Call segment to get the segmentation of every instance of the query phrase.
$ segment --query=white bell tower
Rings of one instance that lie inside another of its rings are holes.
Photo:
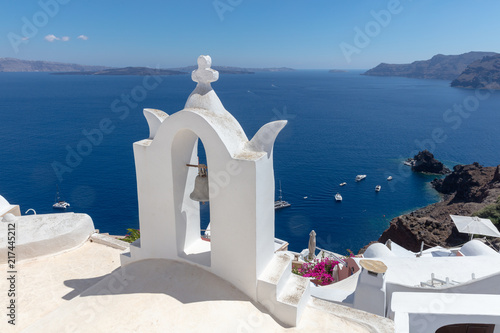
[[[170,116],[161,110],[143,109],[150,129],[150,138],[134,143],[134,148],[137,182],[141,239],[131,245],[131,252],[122,256],[122,265],[147,258],[163,258],[188,262],[208,270],[231,283],[254,300],[259,300],[257,288],[259,278],[275,258],[274,249],[274,191],[273,146],[277,135],[286,124],[285,120],[271,122],[263,126],[250,141],[237,121],[224,107],[210,84],[218,79],[218,72],[211,68],[211,56],[199,56],[198,69],[192,72],[192,79],[198,84],[186,102],[184,109]],[[199,203],[190,198],[198,170],[187,165],[198,165],[197,150],[198,138],[202,141],[206,152],[209,193],[211,236],[210,242],[201,239]],[[275,306],[267,304],[272,313]]]

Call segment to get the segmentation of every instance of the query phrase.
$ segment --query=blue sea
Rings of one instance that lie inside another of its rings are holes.
[[[225,106],[239,121],[250,139],[265,122],[286,118],[289,122],[277,139],[274,149],[274,165],[277,191],[281,180],[284,199],[292,203],[291,207],[276,211],[276,237],[289,241],[291,250],[299,251],[307,247],[309,232],[314,229],[317,234],[317,246],[345,254],[347,249],[355,251],[379,237],[393,217],[438,201],[440,197],[429,185],[434,176],[411,173],[401,162],[421,149],[428,149],[449,167],[476,162],[486,166],[500,165],[500,92],[479,91],[451,88],[448,81],[363,76],[361,71],[339,73],[317,70],[291,72],[259,73],[251,75],[222,75],[212,86]],[[132,143],[148,137],[149,130],[141,109],[146,107],[160,109],[170,114],[182,109],[188,96],[195,86],[188,75],[162,77],[159,82],[134,76],[63,76],[44,73],[0,73],[0,192],[9,202],[20,205],[23,213],[31,207],[38,213],[52,213],[57,186],[63,199],[71,203],[70,211],[90,214],[99,231],[124,235],[127,228],[139,228],[135,172]],[[202,228],[208,223],[207,204],[203,208]],[[357,184],[354,180],[357,174],[366,174],[367,178]],[[334,196],[339,191],[343,197],[342,203],[335,202]],[[379,194],[374,191],[375,185],[383,186]],[[395,178],[390,183],[385,179],[389,176]],[[76,158],[74,151],[82,152]],[[98,128],[102,136],[95,134]]]

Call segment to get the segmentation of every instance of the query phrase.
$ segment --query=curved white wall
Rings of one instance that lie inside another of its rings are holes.
[[[17,217],[11,222],[0,222],[0,253],[7,253],[7,240],[9,227],[15,224],[16,248],[16,261],[26,260],[46,255],[59,253],[79,246],[85,242],[95,231],[92,219],[86,214],[64,213],[58,214],[41,214]],[[7,262],[7,255],[0,257],[0,264]]]
[[[491,248],[482,242],[478,240],[472,240],[464,244],[460,250],[461,253],[465,256],[478,256],[483,255],[494,256],[498,256],[499,254]]]

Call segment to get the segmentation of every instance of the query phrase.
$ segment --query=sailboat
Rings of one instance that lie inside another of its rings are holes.
[[[282,197],[281,180],[280,182],[280,187],[279,192],[280,194],[277,201],[274,202],[274,208],[275,210],[291,206],[291,204],[286,201],[284,201]]]
[[[56,209],[65,209],[71,205],[67,202],[60,199],[59,192],[59,188],[57,187],[56,197],[55,199],[55,203],[53,204],[53,208]]]

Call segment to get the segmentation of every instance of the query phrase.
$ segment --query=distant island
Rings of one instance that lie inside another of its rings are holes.
[[[139,76],[156,75],[164,76],[171,75],[176,75],[187,74],[186,72],[164,69],[160,69],[144,67],[127,67],[123,68],[114,68],[95,71],[83,71],[61,72],[55,72],[51,74],[56,75],[116,75],[114,76],[123,75],[135,75]]]
[[[194,66],[188,66],[176,68],[161,69],[145,67],[131,67],[117,68],[102,66],[92,66],[57,62],[24,60],[12,58],[0,58],[0,72],[49,72],[60,75],[152,75],[177,75],[190,73],[198,67]],[[222,74],[253,74],[257,72],[283,72],[294,71],[294,69],[285,67],[259,68],[246,68],[226,66],[212,66],[212,68],[218,71]]]
[[[458,55],[445,55],[439,54],[432,57],[431,59],[422,61],[416,61],[410,64],[392,64],[382,63],[364,73],[363,75],[378,76],[396,76],[413,78],[432,79],[455,80],[466,69],[468,65],[485,57],[491,57],[499,54],[492,52],[469,52]]]
[[[57,72],[51,74],[58,75],[143,75],[141,76],[150,75],[181,75],[190,73],[197,68],[194,66],[168,69],[162,69],[143,67],[136,67],[114,68],[95,71],[69,72]],[[294,69],[284,68],[244,68],[220,66],[213,66],[212,68],[218,71],[222,74],[255,74],[255,72],[269,72],[292,71]]]
[[[349,71],[345,70],[336,69],[332,69],[328,71],[330,72],[328,73],[346,73]]]
[[[24,60],[13,58],[0,58],[0,72],[77,72],[94,71],[98,71],[106,69],[111,67],[101,66],[91,66],[68,63],[53,62],[45,61],[38,61]]]
[[[267,68],[246,68],[227,66],[212,66],[210,67],[216,70],[222,74],[253,74],[257,72],[281,72],[296,71],[291,68],[283,67],[275,68],[277,67]],[[186,67],[170,68],[170,70],[175,70],[183,72],[191,72],[197,68],[196,66],[184,66]]]
[[[451,86],[456,87],[476,89],[493,89],[500,90],[500,53],[492,56],[486,56],[479,60],[477,60],[470,64],[456,79],[452,81]]]

